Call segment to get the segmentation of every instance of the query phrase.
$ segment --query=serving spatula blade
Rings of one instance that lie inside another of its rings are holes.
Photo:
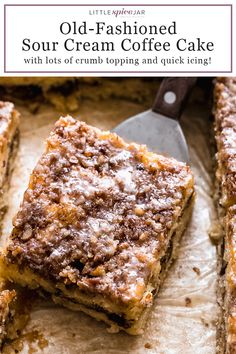
[[[114,131],[128,142],[134,142],[147,145],[149,150],[164,155],[173,157],[180,161],[188,163],[189,161],[188,147],[181,127],[178,120],[184,107],[188,95],[191,89],[196,82],[196,78],[168,78],[163,80],[158,92],[152,109],[148,110],[126,120],[116,127]]]
[[[148,110],[124,121],[113,130],[126,141],[129,142],[134,142],[147,145],[149,150],[163,155],[173,157],[180,161],[188,162],[189,158],[188,149],[185,138],[179,123],[175,120],[156,113],[151,110]]]

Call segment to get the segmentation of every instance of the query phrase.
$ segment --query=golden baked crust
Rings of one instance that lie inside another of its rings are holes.
[[[171,254],[171,241],[176,233],[180,237],[178,230],[185,210],[190,208],[189,202],[193,194],[193,177],[189,168],[183,163],[148,152],[146,147],[135,144],[127,144],[114,133],[103,132],[67,116],[58,121],[47,142],[46,150],[32,173],[29,184],[19,211],[14,221],[14,227],[9,244],[2,259],[2,269],[9,279],[34,288],[40,287],[52,295],[54,300],[72,308],[73,304],[93,316],[128,332],[134,334],[141,333],[137,323],[143,315],[144,310],[153,304],[153,296],[159,285],[161,269],[168,260],[168,248]]]
[[[217,348],[219,353],[236,353],[236,259],[235,255],[236,229],[236,78],[221,78],[217,79],[215,87],[215,127],[217,147],[217,169],[216,176],[218,188],[219,212],[220,219],[224,230],[224,236],[222,242],[218,247],[221,260],[221,269],[219,278],[219,286],[223,288],[223,299],[219,300],[221,303],[223,315],[222,316],[222,321],[219,325],[219,343]]]

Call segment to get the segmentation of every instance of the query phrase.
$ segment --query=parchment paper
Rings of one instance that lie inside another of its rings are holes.
[[[211,354],[215,352],[215,324],[217,311],[215,294],[216,274],[216,259],[215,248],[211,243],[208,236],[208,231],[212,221],[216,218],[212,197],[212,160],[209,147],[209,131],[208,112],[204,105],[191,104],[181,121],[189,144],[192,168],[195,176],[197,196],[192,218],[181,242],[178,259],[173,265],[156,300],[144,335],[135,337],[130,336],[123,333],[115,334],[108,334],[105,325],[79,312],[73,312],[54,305],[46,300],[36,301],[30,314],[30,319],[20,339],[6,349],[6,353],[13,352],[14,345],[20,353],[80,354],[89,353],[104,354],[128,353],[189,354],[198,353]],[[9,194],[9,208],[4,221],[2,242],[4,243],[11,230],[11,220],[17,210],[28,181],[29,174],[44,149],[44,142],[59,114],[49,107],[42,107],[38,113],[33,115],[24,108],[18,107],[22,114],[21,131],[21,142]],[[108,102],[83,102],[80,108],[80,119],[103,129],[111,129],[122,120],[145,109],[144,105],[131,103],[115,99]]]

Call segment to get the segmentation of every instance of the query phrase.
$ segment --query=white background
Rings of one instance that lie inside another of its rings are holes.
[[[168,7],[160,6],[144,7],[146,15],[137,17],[129,16],[121,16],[89,15],[89,10],[100,9],[113,9],[113,6],[101,7],[99,3],[123,4],[122,1],[92,1],[98,6],[88,7],[7,7],[6,68],[8,73],[4,75],[3,50],[3,33],[1,37],[1,70],[0,75],[16,76],[51,75],[59,76],[64,74],[57,71],[61,71],[68,75],[95,76],[99,74],[103,76],[126,75],[130,76],[135,75],[157,76],[165,75],[170,71],[172,76],[174,71],[178,75],[188,75],[207,76],[216,74],[231,75],[230,70],[230,7],[178,7],[174,6]],[[92,32],[87,35],[82,36],[70,34],[65,36],[61,34],[59,28],[61,22],[69,22],[76,21],[80,23],[86,20],[89,27],[94,27],[95,21],[101,21],[114,25],[126,20],[131,25],[134,21],[147,26],[152,24],[161,25],[170,25],[172,21],[176,21],[177,35],[134,35],[128,37],[135,41],[140,41],[146,37],[155,37],[155,41],[170,41],[172,50],[168,52],[151,52],[133,51],[125,52],[120,49],[120,41],[128,36],[97,36]],[[76,41],[114,41],[116,52],[94,52],[90,51],[68,52],[63,48],[63,41],[68,38],[72,38]],[[194,41],[198,36],[204,41],[211,41],[215,43],[213,52],[180,52],[174,48],[177,38],[185,38],[189,41]],[[29,38],[33,41],[56,41],[60,43],[56,52],[31,51],[27,52],[22,51],[22,38]],[[160,62],[162,58],[177,58],[180,56],[186,58],[211,58],[211,64],[206,66],[199,64],[189,64],[181,65],[171,64],[164,66]],[[62,59],[62,64],[25,64],[24,58],[39,56],[45,60],[46,57]],[[114,58],[138,58],[140,65],[127,64],[120,66],[109,65],[105,63],[105,57]],[[74,63],[74,58],[95,58],[101,56],[104,60],[103,65],[79,65]],[[141,65],[142,58],[154,58],[158,57],[158,64]],[[171,1],[172,4],[194,4],[200,4],[200,1],[179,1]],[[29,1],[14,1],[14,4],[26,3],[37,4],[34,0]],[[64,64],[64,59],[73,57],[73,64]],[[66,3],[66,0],[56,0],[49,3]],[[136,0],[135,4],[142,4],[146,2]],[[1,17],[3,20],[3,2],[1,8]],[[158,1],[148,1],[149,4],[154,3],[158,5]],[[77,1],[73,3],[90,3],[83,1]],[[4,4],[11,4],[13,1],[5,1]],[[224,3],[215,1],[207,4]],[[88,71],[95,71],[98,73],[88,73]],[[101,73],[108,70],[110,73]],[[129,0],[129,4],[134,3]],[[139,73],[144,71],[148,73]],[[48,73],[54,71],[55,73]]]

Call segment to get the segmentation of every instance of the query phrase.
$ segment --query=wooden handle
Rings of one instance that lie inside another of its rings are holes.
[[[152,109],[154,112],[159,113],[165,116],[173,118],[177,120],[181,114],[189,94],[191,90],[195,84],[197,80],[197,78],[190,77],[186,78],[180,77],[173,78],[164,78],[159,89],[154,103]]]

